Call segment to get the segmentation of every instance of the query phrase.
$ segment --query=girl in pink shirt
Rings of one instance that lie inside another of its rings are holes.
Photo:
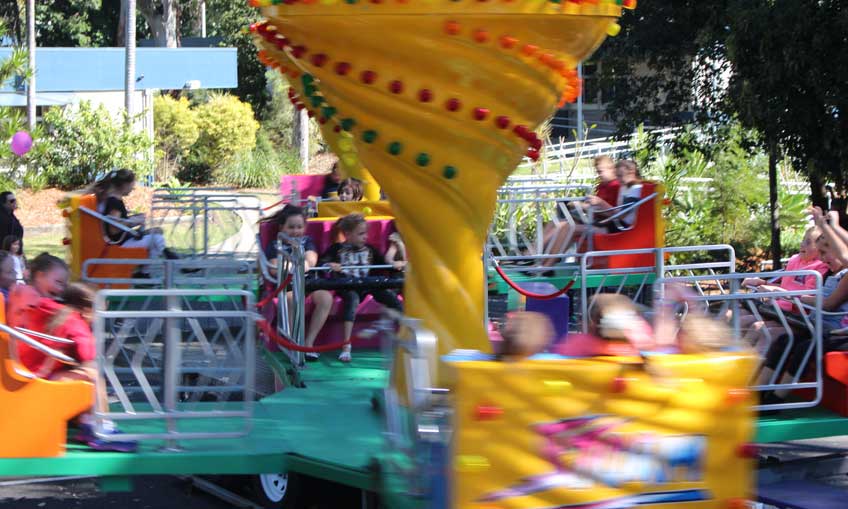
[[[806,231],[801,243],[798,253],[790,258],[785,270],[790,271],[812,270],[820,273],[823,277],[829,271],[828,267],[820,258],[820,253],[816,244],[822,233],[815,225]],[[774,292],[812,289],[816,288],[816,278],[812,275],[807,276],[785,276],[780,279],[779,285],[773,285],[760,278],[746,278],[742,284],[761,292],[765,291]],[[780,323],[771,321],[757,322],[751,314],[741,316],[741,324],[743,328],[749,327],[746,337],[760,350],[761,343],[770,343],[762,340],[782,335],[785,331]],[[784,313],[790,313],[797,312],[792,302],[788,300],[778,300],[777,304]]]

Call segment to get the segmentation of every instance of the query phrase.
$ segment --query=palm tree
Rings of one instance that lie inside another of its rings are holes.
[[[0,85],[4,85],[14,79],[27,79],[30,71],[27,66],[28,60],[28,54],[25,48],[16,46],[8,58],[0,60]],[[20,112],[8,107],[0,107],[0,139],[5,140],[9,138],[17,131],[21,129],[25,125],[23,116]],[[8,32],[4,22],[0,19],[0,44],[4,41],[10,40],[7,37]]]

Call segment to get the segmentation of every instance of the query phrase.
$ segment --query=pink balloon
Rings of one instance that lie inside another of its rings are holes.
[[[32,137],[25,131],[19,131],[13,135],[10,145],[12,152],[19,156],[22,156],[27,153],[31,149],[33,142]]]

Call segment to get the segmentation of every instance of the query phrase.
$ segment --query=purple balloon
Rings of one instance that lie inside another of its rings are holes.
[[[10,144],[12,152],[19,156],[22,156],[27,153],[31,149],[33,142],[32,137],[25,131],[19,131],[13,135]]]

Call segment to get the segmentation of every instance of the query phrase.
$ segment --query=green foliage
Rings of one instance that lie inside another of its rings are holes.
[[[759,138],[755,132],[744,128],[738,123],[731,123],[710,134],[690,129],[683,132],[666,157],[660,157],[653,161],[645,161],[645,150],[637,150],[636,155],[648,178],[664,182],[667,187],[667,197],[672,202],[666,209],[666,244],[672,246],[718,244],[729,244],[735,247],[739,259],[764,257],[771,243],[769,221],[768,180],[764,177],[768,170],[768,157],[759,147]],[[784,189],[780,195],[780,221],[782,232],[787,240],[788,252],[796,248],[806,226],[805,216],[806,196],[791,194]],[[712,179],[706,182],[683,182],[684,178]]]
[[[267,132],[271,142],[278,147],[286,147],[299,153],[299,147],[295,147],[293,138],[294,128],[294,115],[295,109],[287,96],[288,84],[277,71],[267,71],[266,78],[271,90],[271,96],[267,105],[261,112],[262,117],[261,121],[263,130]],[[310,153],[313,155],[324,150],[323,141],[319,126],[314,119],[310,119],[310,137],[309,141]]]
[[[24,48],[16,47],[12,51],[9,57],[0,61],[0,88],[11,85],[14,79],[25,79],[29,77],[28,62],[28,54]],[[20,110],[6,107],[0,107],[0,140],[9,140],[14,133],[25,128],[26,124],[24,115]],[[9,172],[4,172],[2,176],[4,187],[10,181],[14,181],[19,177],[20,169],[24,163],[23,159],[13,154],[8,143],[0,143],[0,167],[9,169]],[[5,22],[0,18],[0,39],[4,38],[8,33]]]
[[[697,99],[715,92],[712,79],[725,70],[727,61],[721,58],[723,48],[719,42],[724,37],[729,15],[725,0],[676,0],[672,2],[640,2],[634,11],[625,11],[621,21],[622,29],[618,36],[607,39],[593,58],[599,62],[599,77],[605,100],[609,101],[607,112],[617,123],[621,134],[628,134],[641,124],[656,126],[680,125],[692,119],[680,113],[691,111],[693,104],[708,106],[695,112],[701,118],[709,116],[711,107]]]
[[[31,184],[42,184],[67,189],[78,188],[91,182],[101,173],[117,168],[127,168],[142,176],[149,175],[153,163],[146,158],[151,143],[144,133],[134,132],[121,120],[114,119],[104,107],[93,108],[89,102],[81,102],[77,107],[57,108],[50,109],[43,117],[44,134],[40,137],[29,160],[31,173],[28,178]]]
[[[183,97],[175,99],[167,95],[155,97],[153,105],[155,150],[157,167],[156,180],[167,180],[174,174],[180,163],[189,153],[191,148],[198,139],[200,132],[196,117],[196,112],[191,108],[188,100]]]
[[[211,36],[217,36],[222,38],[222,46],[237,47],[238,77],[238,86],[235,94],[244,101],[249,102],[255,111],[261,111],[265,108],[270,97],[268,93],[265,73],[266,67],[258,61],[256,49],[247,30],[247,26],[261,18],[258,10],[250,7],[245,0],[207,0],[207,33]]]
[[[217,171],[215,175],[215,181],[219,184],[241,188],[266,188],[275,187],[279,182],[280,175],[286,173],[296,173],[299,169],[299,163],[296,157],[289,151],[276,151],[265,132],[260,130],[257,139],[257,146],[251,151],[239,154],[228,164]]]
[[[118,45],[117,35],[118,19],[121,5],[121,1],[85,0],[37,0],[36,6],[37,43],[39,47],[94,47]],[[26,36],[25,30],[26,26],[24,1],[6,1],[0,8],[0,17],[7,22],[11,29],[13,37],[20,43],[25,42]]]
[[[200,135],[192,147],[184,166],[178,175],[180,179],[202,184],[211,181],[213,174],[218,170],[229,164],[238,154],[252,150],[256,145],[256,133],[260,126],[254,118],[252,109],[249,104],[240,101],[237,97],[228,95],[214,95],[208,102],[198,105],[195,109],[196,120]]]
[[[728,57],[734,68],[726,98],[726,107],[735,112],[746,125],[758,129],[766,141],[778,142],[800,169],[809,170],[814,196],[821,203],[820,183],[827,180],[835,183],[838,191],[848,191],[848,92],[848,38],[844,37],[848,13],[844,0],[735,0],[730,3],[733,11],[727,39]]]
[[[595,58],[600,62],[601,87],[611,92],[607,111],[618,123],[620,131],[629,132],[640,123],[662,126],[677,125],[691,121],[728,122],[737,120],[761,133],[760,142],[763,146],[776,142],[779,154],[788,153],[795,167],[809,176],[814,201],[822,205],[821,183],[831,181],[842,195],[848,192],[848,78],[848,38],[844,37],[848,14],[844,0],[681,0],[672,2],[644,2],[623,17],[621,33],[604,44]]]

